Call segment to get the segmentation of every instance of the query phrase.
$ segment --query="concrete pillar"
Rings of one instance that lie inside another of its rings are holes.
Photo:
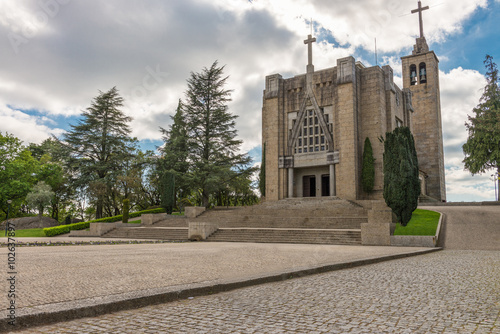
[[[335,187],[336,187],[335,176],[335,166],[336,165],[332,164],[330,166],[329,164],[330,173],[329,171],[330,177],[330,196],[336,196],[336,192]]]
[[[294,169],[292,168],[288,168],[288,196],[289,198],[293,198],[294,182]]]

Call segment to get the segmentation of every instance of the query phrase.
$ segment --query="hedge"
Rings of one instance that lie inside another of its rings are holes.
[[[46,236],[49,237],[58,235],[68,233],[72,230],[80,230],[85,229],[90,227],[90,222],[79,222],[81,223],[76,223],[67,225],[63,225],[49,228],[44,228],[43,231]]]
[[[66,225],[59,226],[48,228],[44,228],[43,231],[47,237],[55,236],[58,235],[68,233],[72,230],[79,230],[86,229],[90,227],[90,223],[103,222],[116,222],[122,220],[122,215],[118,215],[116,216],[108,217],[89,221],[87,222],[83,222]],[[160,208],[154,209],[146,210],[135,212],[129,214],[129,218],[139,217],[143,214],[164,213],[166,209]]]

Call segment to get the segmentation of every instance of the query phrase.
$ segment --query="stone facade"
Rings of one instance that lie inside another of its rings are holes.
[[[381,200],[383,191],[383,144],[378,139],[399,126],[408,126],[416,135],[417,149],[423,175],[428,175],[426,182],[428,194],[440,200],[444,199],[444,175],[440,110],[439,103],[439,82],[436,55],[432,52],[422,52],[403,58],[403,69],[404,89],[399,88],[393,81],[393,69],[389,66],[375,66],[367,68],[352,57],[338,59],[335,67],[313,71],[311,44],[315,39],[310,36],[305,42],[309,47],[309,60],[306,73],[286,79],[279,74],[267,76],[263,97],[262,124],[263,144],[266,148],[266,194],[266,200],[271,201],[294,197],[311,197],[334,196],[350,200]],[[369,194],[362,191],[361,180],[362,157],[364,140],[370,137],[375,159],[375,190]],[[412,86],[410,79],[410,65],[424,63],[427,67],[427,81]],[[426,50],[421,40],[419,50]]]

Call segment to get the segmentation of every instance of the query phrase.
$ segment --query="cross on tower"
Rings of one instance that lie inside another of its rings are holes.
[[[420,39],[424,37],[423,29],[423,25],[422,12],[429,9],[429,6],[422,7],[421,2],[420,0],[418,2],[418,8],[411,11],[412,14],[417,13],[418,11],[419,15],[420,35]]]
[[[312,35],[308,35],[308,39],[304,40],[304,44],[308,44],[308,67],[312,66],[312,43],[315,42],[316,42],[316,38],[313,38]]]

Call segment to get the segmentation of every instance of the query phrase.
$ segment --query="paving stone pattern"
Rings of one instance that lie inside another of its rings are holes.
[[[361,267],[305,277],[277,283],[266,284],[215,295],[196,298],[134,310],[25,330],[19,333],[496,333],[500,333],[500,257],[498,251],[474,251],[446,250],[440,252]]]

